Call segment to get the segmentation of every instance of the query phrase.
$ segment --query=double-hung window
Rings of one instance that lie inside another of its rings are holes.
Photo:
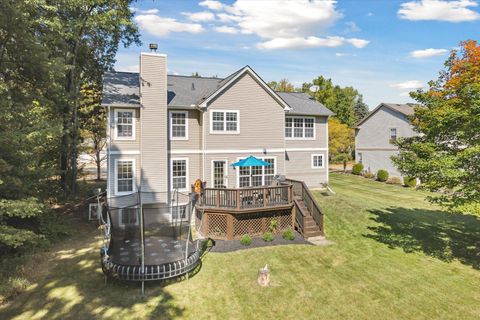
[[[390,128],[390,142],[393,142],[397,140],[397,128]]]
[[[324,168],[324,155],[322,154],[312,154],[312,163],[311,165],[312,169],[320,169]]]
[[[184,158],[177,158],[171,160],[171,177],[172,181],[171,184],[173,189],[177,189],[180,191],[186,191],[188,188],[188,159]]]
[[[115,162],[115,187],[116,185],[115,192],[117,194],[127,194],[135,192],[135,185],[134,181],[135,177],[135,160],[120,159],[116,159]]]
[[[115,122],[115,139],[120,140],[135,140],[135,117],[134,110],[128,110],[116,109],[114,118]]]
[[[266,185],[270,185],[274,178],[276,170],[275,169],[275,158],[263,158],[264,161],[271,164],[271,166],[265,166],[243,167],[238,167],[238,184],[240,188],[245,187],[261,186]]]
[[[315,119],[312,117],[285,117],[285,137],[289,139],[315,139]]]
[[[138,218],[139,208],[135,207],[130,207],[132,208],[124,208],[119,210],[120,214],[120,225],[124,226],[133,225],[138,225]]]
[[[235,134],[239,133],[239,111],[230,111],[216,110],[211,112],[211,118],[210,133],[231,134]]]
[[[172,140],[188,140],[188,111],[170,111],[170,136]]]

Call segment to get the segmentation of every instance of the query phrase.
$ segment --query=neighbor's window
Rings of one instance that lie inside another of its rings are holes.
[[[320,168],[324,168],[324,155],[322,154],[313,154],[312,157],[312,168],[316,169]]]
[[[358,163],[362,163],[363,161],[363,154],[362,153],[358,153]]]
[[[116,160],[116,194],[129,193],[134,192],[134,160]]]
[[[186,111],[176,111],[170,113],[170,122],[171,138],[174,139],[188,139],[188,112]]]
[[[134,110],[115,110],[115,138],[121,140],[135,140],[135,127]]]
[[[397,138],[397,128],[390,128],[390,141],[395,141]]]
[[[138,208],[124,208],[119,212],[121,212],[120,217],[120,224],[123,225],[137,225],[138,223],[138,212],[137,214]]]
[[[312,117],[285,117],[285,138],[302,139],[315,139],[315,119]]]
[[[211,118],[211,133],[239,133],[239,111],[212,111]]]
[[[172,189],[186,190],[187,188],[187,159],[172,159]]]
[[[241,167],[238,168],[239,180],[239,187],[248,187],[255,186],[270,185],[273,180],[275,173],[275,158],[263,158],[262,160],[272,164],[271,166],[267,166]]]

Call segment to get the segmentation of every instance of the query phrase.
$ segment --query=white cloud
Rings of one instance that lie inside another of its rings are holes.
[[[233,15],[232,15],[225,13],[220,13],[216,15],[221,22],[228,23],[233,22],[237,22],[241,20],[241,17]]]
[[[346,39],[346,43],[347,42],[353,45],[354,47],[359,48],[363,48],[371,42],[363,39],[353,38],[349,38],[351,39]]]
[[[458,0],[454,1],[436,0],[422,0],[420,1],[413,1],[402,3],[400,8],[397,13],[401,19],[414,20],[435,20],[451,22],[458,22],[480,20],[480,14],[468,7],[478,7],[478,2],[471,0]]]
[[[215,18],[214,14],[208,11],[203,11],[201,12],[197,12],[193,13],[189,12],[182,12],[183,15],[187,16],[188,19],[192,21],[199,22],[209,21],[213,21]]]
[[[427,58],[431,57],[440,56],[444,55],[449,52],[447,49],[439,49],[429,48],[427,49],[421,50],[417,50],[410,52],[410,56],[414,58]]]
[[[408,92],[402,92],[398,95],[401,97],[409,97],[410,93],[411,92],[406,91]]]
[[[361,31],[361,30],[354,21],[347,21],[349,22],[345,22],[345,24],[347,27],[344,32],[347,33],[353,33]]]
[[[352,56],[356,56],[356,54],[346,53],[339,52],[335,53],[335,56],[339,57]]]
[[[179,22],[172,18],[165,18],[157,15],[151,14],[145,15],[137,15],[134,19],[137,23],[141,29],[146,31],[150,34],[160,37],[168,36],[172,32],[178,32],[199,33],[205,31],[201,24],[191,23],[187,23]]]
[[[218,26],[220,27],[215,27],[214,30],[221,33],[236,34],[240,31],[239,30],[233,27],[227,26]]]
[[[224,7],[224,3],[223,5],[220,1],[210,0],[206,0],[199,3],[200,6],[206,7],[209,9],[218,11],[223,9]]]
[[[413,90],[422,88],[425,86],[420,81],[416,80],[410,80],[403,82],[389,85],[390,87],[395,88],[406,90]]]
[[[365,15],[368,17],[370,17],[374,15],[373,12],[369,12]]]
[[[346,43],[350,43],[356,47],[361,48],[368,44],[368,41],[360,39],[346,39],[342,37],[333,36],[322,38],[314,36],[310,36],[308,37],[277,38],[276,38],[257,44],[257,48],[266,50],[289,49],[295,48],[299,49],[321,47],[337,47],[345,44]]]
[[[156,14],[160,11],[157,9],[150,9],[144,10],[134,7],[130,7],[130,10],[135,13],[140,14]]]

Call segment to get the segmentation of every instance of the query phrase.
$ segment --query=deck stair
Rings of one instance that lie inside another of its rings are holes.
[[[302,181],[287,179],[286,182],[293,185],[295,216],[295,228],[303,237],[308,238],[322,236],[324,236],[323,229],[323,214],[320,209],[319,205],[304,182]]]

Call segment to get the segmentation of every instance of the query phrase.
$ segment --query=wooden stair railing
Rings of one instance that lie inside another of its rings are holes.
[[[304,237],[310,237],[323,235],[323,214],[318,204],[310,191],[304,182],[302,181],[290,179],[286,179],[285,183],[291,184],[293,188],[294,201],[296,209],[296,220],[299,231]]]

